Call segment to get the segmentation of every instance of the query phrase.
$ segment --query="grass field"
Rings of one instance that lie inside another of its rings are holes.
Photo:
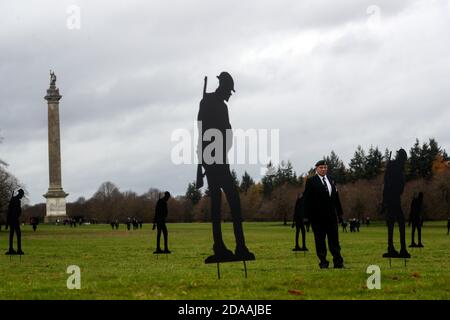
[[[23,248],[25,255],[21,259],[0,254],[0,299],[450,299],[450,236],[446,236],[445,222],[428,222],[423,229],[424,249],[409,249],[412,256],[405,268],[402,260],[393,260],[391,269],[387,260],[380,257],[386,248],[387,229],[381,224],[362,227],[360,233],[339,233],[346,269],[319,270],[312,233],[307,233],[307,245],[310,250],[307,254],[293,252],[294,230],[279,223],[245,223],[245,230],[248,247],[255,253],[257,260],[248,262],[248,278],[244,278],[243,263],[228,263],[220,265],[222,279],[218,280],[216,265],[206,265],[202,262],[212,251],[211,223],[169,224],[169,243],[173,253],[166,259],[152,254],[155,247],[155,231],[151,231],[151,225],[144,225],[143,230],[129,231],[122,224],[119,230],[112,231],[108,225],[92,225],[77,227],[40,225],[34,234],[30,225],[23,226]],[[66,281],[69,276],[66,272],[68,265],[78,265],[81,269],[81,290],[67,290]],[[367,290],[366,282],[369,275],[365,272],[369,265],[378,265],[381,269],[381,289]],[[229,247],[235,249],[231,223],[223,225],[225,240]],[[4,228],[0,233],[1,250],[6,251],[8,235]],[[411,229],[407,227],[408,243]],[[398,240],[398,229],[393,236]]]

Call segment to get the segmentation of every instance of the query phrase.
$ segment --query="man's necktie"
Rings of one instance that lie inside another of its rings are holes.
[[[327,193],[329,196],[329,191],[328,186],[326,182],[325,177],[322,178],[323,182],[323,183],[325,187]]]

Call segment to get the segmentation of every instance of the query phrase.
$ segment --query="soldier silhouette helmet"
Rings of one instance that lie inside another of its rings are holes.
[[[402,148],[398,150],[397,155],[397,160],[398,158],[401,162],[405,162],[407,159],[407,155],[406,151]]]
[[[234,87],[234,81],[230,74],[227,72],[221,72],[219,76],[216,77],[219,79],[219,86],[230,90],[234,92],[235,92]]]

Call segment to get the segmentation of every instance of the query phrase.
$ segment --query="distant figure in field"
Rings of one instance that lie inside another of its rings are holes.
[[[133,227],[133,231],[134,230],[138,229],[138,225],[139,226],[137,218],[133,218],[132,223]]]
[[[143,225],[143,221],[141,218],[139,221],[139,229],[142,229]]]
[[[114,225],[116,230],[120,229],[119,228],[119,221],[120,220],[116,219]]]
[[[343,230],[343,232],[348,232],[347,230],[348,222],[346,221],[342,221],[341,225]]]
[[[292,228],[296,227],[295,242],[295,247],[292,251],[308,251],[305,244],[305,236],[304,213],[304,201],[303,197],[299,194],[296,201],[295,205],[293,222],[292,223]],[[301,230],[302,236],[302,247],[299,246],[299,234]]]
[[[365,218],[366,226],[369,226],[370,224],[370,217],[369,216]]]
[[[128,217],[126,222],[127,230],[129,231],[131,227],[131,219],[132,218]]]
[[[355,219],[353,218],[351,219],[349,225],[350,223],[350,231],[351,233],[356,232],[356,228]]]
[[[112,230],[116,229],[115,228],[115,223],[116,222],[112,221],[110,223]]]
[[[214,254],[205,259],[205,263],[245,260],[255,260],[255,256],[246,246],[243,228],[240,196],[231,172],[227,154],[232,147],[233,139],[227,103],[234,92],[234,80],[228,72],[221,72],[218,77],[219,85],[215,92],[206,93],[206,77],[204,87],[203,98],[200,103],[197,119],[199,126],[199,143],[197,151],[200,164],[197,168],[197,188],[201,187],[203,183],[202,167],[204,168],[208,184],[211,203],[211,213],[214,243],[213,248]],[[230,208],[236,245],[234,253],[227,248],[223,240],[221,226],[221,212],[222,190],[226,198]],[[209,139],[207,135],[215,132]]]
[[[32,217],[30,221],[30,223],[32,226],[34,232],[36,232],[38,224],[39,224],[39,218],[35,217]]]
[[[448,232],[447,230],[447,235],[449,235],[450,231],[450,218],[448,218],[447,226]]]
[[[172,253],[168,248],[168,231],[166,225],[166,219],[168,215],[168,210],[167,203],[170,197],[171,197],[170,192],[166,191],[163,198],[160,198],[157,202],[155,210],[155,214],[153,224],[153,230],[157,227],[157,245],[156,249],[155,254],[164,253]],[[163,233],[164,239],[164,250],[165,251],[161,250],[160,244],[161,232]]]
[[[24,195],[24,191],[20,188],[17,195],[12,197],[9,203],[7,217],[7,223],[10,229],[9,242],[9,250],[5,253],[8,255],[15,255],[13,254],[23,255],[24,253],[21,247],[21,234],[19,218],[20,218],[22,212],[21,209],[21,200]],[[16,252],[13,248],[13,243],[14,233],[16,233],[17,241],[17,246],[18,250]]]
[[[355,222],[355,227],[357,232],[360,232],[360,229],[359,231],[360,227],[360,223],[361,224],[359,219],[356,219]]]
[[[387,212],[388,240],[388,247],[387,252],[382,256],[389,258],[409,258],[411,257],[406,248],[405,229],[405,220],[401,205],[401,196],[403,192],[405,184],[404,171],[405,165],[407,158],[407,152],[403,149],[399,149],[395,160],[388,162],[385,173],[384,180],[383,201],[383,205]],[[399,254],[395,249],[393,239],[393,235],[395,222],[397,222],[399,227],[401,249]]]
[[[414,196],[411,203],[409,222],[408,225],[412,225],[411,243],[409,247],[423,247],[421,239],[421,230],[423,223],[422,211],[423,209],[423,196],[424,196],[423,192],[419,192],[418,197]],[[418,244],[415,243],[415,231],[417,228],[418,240]]]
[[[326,258],[327,253],[326,238],[328,241],[328,248],[333,257],[334,268],[344,268],[344,262],[340,252],[341,248],[339,243],[338,230],[338,223],[342,222],[343,213],[339,196],[334,180],[327,176],[328,167],[326,162],[322,160],[316,163],[316,175],[307,179],[304,194],[304,198],[305,214],[311,222],[312,228],[314,235],[317,255],[320,261],[319,268],[328,268],[329,264]]]

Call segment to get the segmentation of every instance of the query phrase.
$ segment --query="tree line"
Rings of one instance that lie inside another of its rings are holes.
[[[373,219],[380,219],[383,184],[383,176],[387,161],[394,159],[396,155],[386,148],[382,154],[378,146],[370,146],[367,151],[358,146],[347,166],[343,162],[334,151],[322,158],[328,163],[328,174],[334,178],[337,182],[346,218],[361,218],[369,216]],[[240,192],[244,215],[247,220],[261,221],[276,220],[283,220],[286,224],[292,217],[296,197],[303,192],[305,180],[315,173],[315,168],[310,168],[307,173],[298,175],[289,161],[282,161],[277,167],[269,163],[265,173],[260,182],[255,182],[246,171],[240,181],[235,178],[236,184]],[[435,139],[431,138],[426,142],[421,143],[418,138],[409,150],[409,156],[405,170],[406,186],[403,198],[404,213],[408,215],[409,205],[415,193],[422,191],[426,194],[425,203],[425,217],[429,219],[441,219],[450,217],[450,176],[449,157],[445,149],[440,147]],[[196,220],[206,220],[209,216],[209,201],[207,191],[203,194],[195,188],[195,182],[188,184],[185,199],[189,200],[193,207],[191,215]],[[230,219],[228,205],[223,203],[224,219]]]
[[[329,173],[337,182],[346,218],[369,216],[373,219],[382,218],[379,214],[381,210],[381,198],[383,186],[383,175],[386,162],[396,156],[387,148],[382,153],[377,146],[370,146],[367,151],[358,146],[347,166],[334,151],[322,158],[328,162]],[[268,221],[281,220],[285,222],[291,220],[296,197],[303,192],[305,180],[314,173],[314,167],[304,174],[297,174],[290,161],[283,161],[278,165],[268,164],[265,175],[257,182],[246,171],[239,180],[235,171],[231,171],[240,194],[243,214],[247,221]],[[445,150],[439,146],[436,140],[432,138],[422,144],[417,138],[410,150],[405,172],[407,183],[403,197],[404,213],[408,213],[410,202],[414,194],[420,191],[425,192],[425,217],[429,219],[440,219],[450,217],[450,168],[448,164],[449,158]],[[152,222],[156,202],[164,190],[152,188],[140,195],[132,191],[121,191],[113,182],[103,182],[93,196],[88,199],[82,197],[67,205],[67,212],[69,216],[108,222],[114,220],[125,221],[129,217],[135,217],[146,222]],[[210,202],[208,188],[203,191],[196,189],[195,182],[190,182],[187,187],[185,194],[169,199],[169,221],[176,222],[210,221]],[[45,203],[25,208],[24,217],[45,216]],[[223,220],[231,220],[230,211],[226,201],[222,201]]]

